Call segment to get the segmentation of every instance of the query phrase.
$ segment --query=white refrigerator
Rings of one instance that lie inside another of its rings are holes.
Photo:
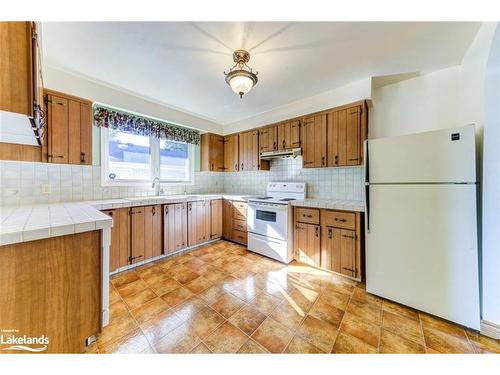
[[[365,142],[365,178],[366,286],[368,292],[440,317],[474,329],[480,330],[479,272],[477,234],[477,188],[474,125],[468,126],[395,137],[369,140]]]

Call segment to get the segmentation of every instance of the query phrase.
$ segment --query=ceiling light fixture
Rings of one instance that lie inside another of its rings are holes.
[[[246,64],[249,62],[250,56],[249,52],[241,49],[234,51],[233,58],[235,65],[230,69],[228,73],[224,72],[225,76],[225,80],[228,85],[230,85],[231,89],[242,98],[243,95],[248,93],[257,83],[257,72],[253,73],[252,69]]]

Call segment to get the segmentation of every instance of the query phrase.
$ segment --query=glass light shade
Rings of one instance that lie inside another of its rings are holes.
[[[254,83],[251,78],[245,75],[235,75],[230,79],[229,84],[232,90],[237,94],[241,96],[248,93],[253,87]]]

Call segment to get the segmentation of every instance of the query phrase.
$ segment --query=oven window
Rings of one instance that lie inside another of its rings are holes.
[[[276,212],[257,210],[256,211],[256,219],[264,221],[272,222],[276,222]]]

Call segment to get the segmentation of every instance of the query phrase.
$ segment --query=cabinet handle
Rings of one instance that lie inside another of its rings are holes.
[[[342,235],[343,237],[351,239],[356,239],[356,236],[354,235]]]
[[[322,156],[322,162],[321,163],[323,167],[325,164],[325,156]]]
[[[335,155],[335,164],[339,164],[338,163],[339,156],[337,155]]]
[[[85,163],[85,156],[86,156],[84,152],[81,152],[80,155],[80,161],[81,163]]]
[[[348,159],[348,161],[357,161],[360,159],[356,158],[352,158]]]
[[[285,140],[282,141],[283,149],[284,149],[286,145],[286,144]]]
[[[64,158],[64,156],[62,155],[54,155],[51,154],[47,155],[47,157],[52,158]]]
[[[154,205],[152,208],[152,215],[154,216],[156,212],[154,211],[156,211]]]
[[[244,165],[245,164],[241,163],[241,170],[244,170]]]
[[[333,232],[331,228],[329,228],[328,231],[328,238],[331,239],[333,238]]]
[[[165,214],[168,215],[169,211],[169,209],[166,205],[165,210]]]
[[[113,216],[113,212],[109,212],[108,215],[112,217]]]
[[[277,143],[275,140],[273,143],[273,149],[276,150],[277,148]]]
[[[132,263],[133,260],[140,258],[142,258],[142,255],[141,255],[134,257],[130,256],[129,259],[129,263]]]
[[[129,215],[130,213],[130,215],[142,213],[142,211],[137,211],[133,212],[135,211],[130,211]]]
[[[315,237],[319,237],[319,228],[317,225],[315,228]]]
[[[309,161],[304,161],[303,164],[313,164],[313,162]]]
[[[312,218],[312,214],[307,214],[309,215],[303,214],[303,217]]]
[[[342,222],[346,222],[346,219],[343,219],[335,218],[335,221],[338,222],[338,221]]]
[[[211,165],[211,171],[213,171],[214,167],[213,162]]]
[[[238,165],[239,164],[235,163],[235,167],[234,170],[237,171],[238,169]]]

